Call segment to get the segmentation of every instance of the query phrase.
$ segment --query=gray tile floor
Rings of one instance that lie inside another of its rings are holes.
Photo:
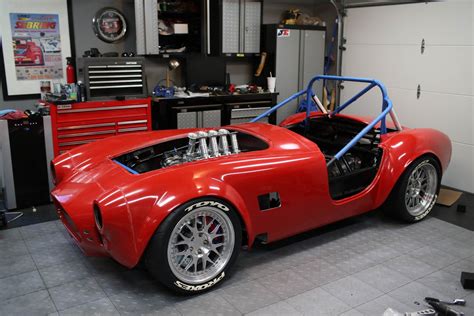
[[[404,312],[424,309],[423,298],[429,296],[445,299],[466,298],[468,306],[457,308],[467,315],[474,315],[474,291],[465,291],[459,281],[461,271],[474,271],[474,232],[453,225],[434,218],[412,225],[399,224],[377,215],[366,215],[344,224],[271,246],[260,247],[249,252],[244,251],[238,261],[234,276],[212,292],[192,297],[182,297],[174,295],[153,281],[145,271],[138,269],[128,270],[107,258],[86,258],[76,247],[58,221],[49,222],[0,231],[0,315],[116,315],[120,314],[185,315],[381,315],[388,306]]]

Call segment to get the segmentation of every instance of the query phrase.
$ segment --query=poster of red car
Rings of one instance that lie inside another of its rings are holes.
[[[38,14],[10,13],[10,18],[12,37],[13,53],[17,80],[28,80],[61,79],[63,75],[63,71],[61,51],[61,44],[59,28],[59,18],[57,14]]]

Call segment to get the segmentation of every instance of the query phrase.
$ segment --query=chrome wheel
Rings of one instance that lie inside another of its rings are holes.
[[[234,228],[230,219],[223,211],[217,208],[209,206],[205,206],[192,210],[187,214],[177,223],[172,232],[169,240],[167,252],[168,260],[171,270],[176,277],[183,282],[191,284],[198,284],[209,281],[217,276],[226,266],[230,260],[235,245]]]
[[[405,195],[405,205],[409,214],[416,217],[423,214],[432,207],[435,201],[438,182],[438,175],[436,169],[428,160],[419,164],[412,172],[409,177]]]

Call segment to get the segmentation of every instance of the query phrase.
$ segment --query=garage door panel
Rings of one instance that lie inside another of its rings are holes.
[[[443,177],[442,184],[462,190],[469,192],[474,193],[474,146],[463,144],[457,143],[453,143],[453,152],[450,164],[444,176]]]
[[[404,5],[396,6],[387,6],[349,9],[345,24],[345,35],[348,44],[361,44],[420,45],[423,38],[429,45],[473,45],[473,4],[471,0],[453,1]]]
[[[371,77],[382,81],[388,86],[410,89],[415,89],[421,79],[419,68],[421,61],[421,55],[418,47],[412,46],[380,45],[348,45],[344,55],[342,71],[344,75],[348,76]]]
[[[470,96],[452,95],[423,92],[419,100],[416,97],[416,90],[410,90],[387,87],[389,96],[393,102],[394,108],[399,118],[402,125],[412,128],[432,128],[440,130],[449,136],[453,142],[454,141],[466,144],[474,144],[474,136],[472,124],[474,97]],[[379,114],[381,110],[381,97],[379,91],[373,90],[368,93],[351,106],[350,106],[343,112],[359,115],[367,115],[374,116]],[[341,96],[341,100],[345,101],[358,92],[362,86],[357,86],[346,84]]]
[[[413,4],[405,6],[387,6],[349,9],[345,22],[345,26],[344,30],[348,45],[349,44],[419,44],[422,37],[422,31],[421,26],[423,21],[419,19],[419,11],[426,9],[426,4]]]
[[[473,95],[473,79],[472,75],[473,69],[473,58],[474,50],[472,46],[427,46],[424,54],[422,58],[417,58],[420,62],[418,68],[419,75],[418,76],[423,90],[445,93],[469,95]]]
[[[448,135],[452,141],[468,144],[474,144],[472,125],[473,110],[472,107],[473,98],[469,96],[451,95],[423,92],[420,99],[416,99],[416,91],[410,90],[393,89],[389,88],[389,93],[400,120],[403,125],[411,128],[433,128],[441,131]]]
[[[426,44],[431,45],[473,45],[473,4],[472,0],[460,0],[456,1],[452,1],[432,3],[428,3],[423,11],[422,25],[423,31],[422,37],[425,39]]]

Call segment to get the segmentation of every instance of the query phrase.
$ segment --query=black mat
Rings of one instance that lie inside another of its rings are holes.
[[[439,205],[435,205],[433,209],[429,215],[437,218],[464,228],[474,231],[474,195],[469,193],[463,193],[459,200],[454,204],[450,207],[443,206]],[[464,205],[466,210],[465,214],[457,211],[459,205]]]
[[[2,227],[0,223],[0,230],[9,228],[18,227],[39,223],[45,222],[58,219],[58,216],[56,212],[55,208],[53,204],[46,204],[48,205],[37,206],[34,210],[32,207],[23,209],[15,210],[13,211],[18,211],[23,212],[23,216],[14,221],[10,222],[7,227]]]

